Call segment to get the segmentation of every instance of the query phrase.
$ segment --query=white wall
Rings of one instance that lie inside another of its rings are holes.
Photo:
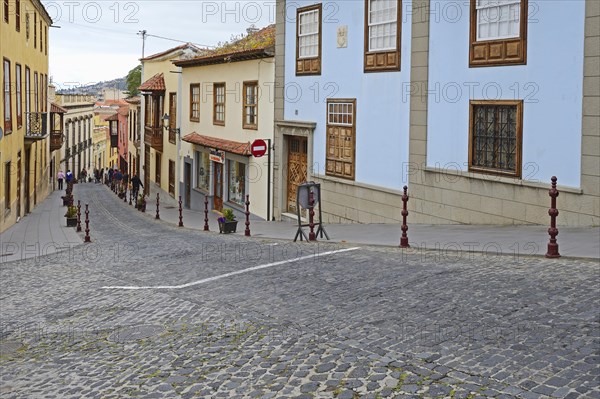
[[[433,1],[430,28],[427,166],[468,170],[469,99],[524,99],[523,114],[522,178],[526,180],[547,182],[552,175],[558,176],[561,185],[580,187],[583,57],[585,4],[583,0],[530,1],[527,41],[527,65],[469,68],[469,2],[453,2]]]

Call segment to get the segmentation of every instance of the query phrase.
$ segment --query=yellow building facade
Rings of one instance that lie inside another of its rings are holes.
[[[60,161],[58,151],[50,152],[50,144],[48,86],[48,50],[49,30],[52,21],[41,2],[36,0],[4,0],[0,16],[0,56],[2,75],[2,88],[1,113],[2,117],[0,147],[0,232],[4,231],[33,209],[41,201],[45,199],[51,189],[56,166]]]

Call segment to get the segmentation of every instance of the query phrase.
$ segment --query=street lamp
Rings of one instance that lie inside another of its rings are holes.
[[[168,114],[164,114],[163,118],[162,118],[164,122],[163,125],[164,129],[168,131],[172,130],[176,135],[178,135],[180,134],[180,130],[179,128],[175,128],[171,129],[169,126],[169,123],[170,117]]]

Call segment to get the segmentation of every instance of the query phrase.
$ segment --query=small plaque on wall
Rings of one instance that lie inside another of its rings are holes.
[[[346,25],[342,26],[338,26],[337,31],[337,47],[340,48],[346,48],[347,46],[347,41],[348,27],[349,26]]]

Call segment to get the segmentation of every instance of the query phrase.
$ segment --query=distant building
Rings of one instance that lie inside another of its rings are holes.
[[[143,124],[143,134],[142,155],[144,188],[146,195],[150,193],[151,181],[155,183],[152,187],[153,191],[175,198],[180,194],[180,187],[179,183],[181,174],[179,162],[178,150],[180,143],[176,130],[180,125],[180,118],[185,109],[182,105],[179,89],[179,74],[171,73],[174,68],[171,61],[191,58],[205,53],[205,51],[191,44],[187,43],[141,59],[142,67],[142,83],[139,88],[141,93],[141,116],[140,120]],[[169,122],[164,121],[165,115],[169,115]]]
[[[80,173],[84,168],[89,172],[94,166],[92,140],[92,136],[94,129],[94,117],[95,99],[93,96],[84,94],[55,94],[55,103],[66,110],[64,117],[64,138],[65,144],[61,151],[61,167],[64,171],[71,170],[78,179]]]

